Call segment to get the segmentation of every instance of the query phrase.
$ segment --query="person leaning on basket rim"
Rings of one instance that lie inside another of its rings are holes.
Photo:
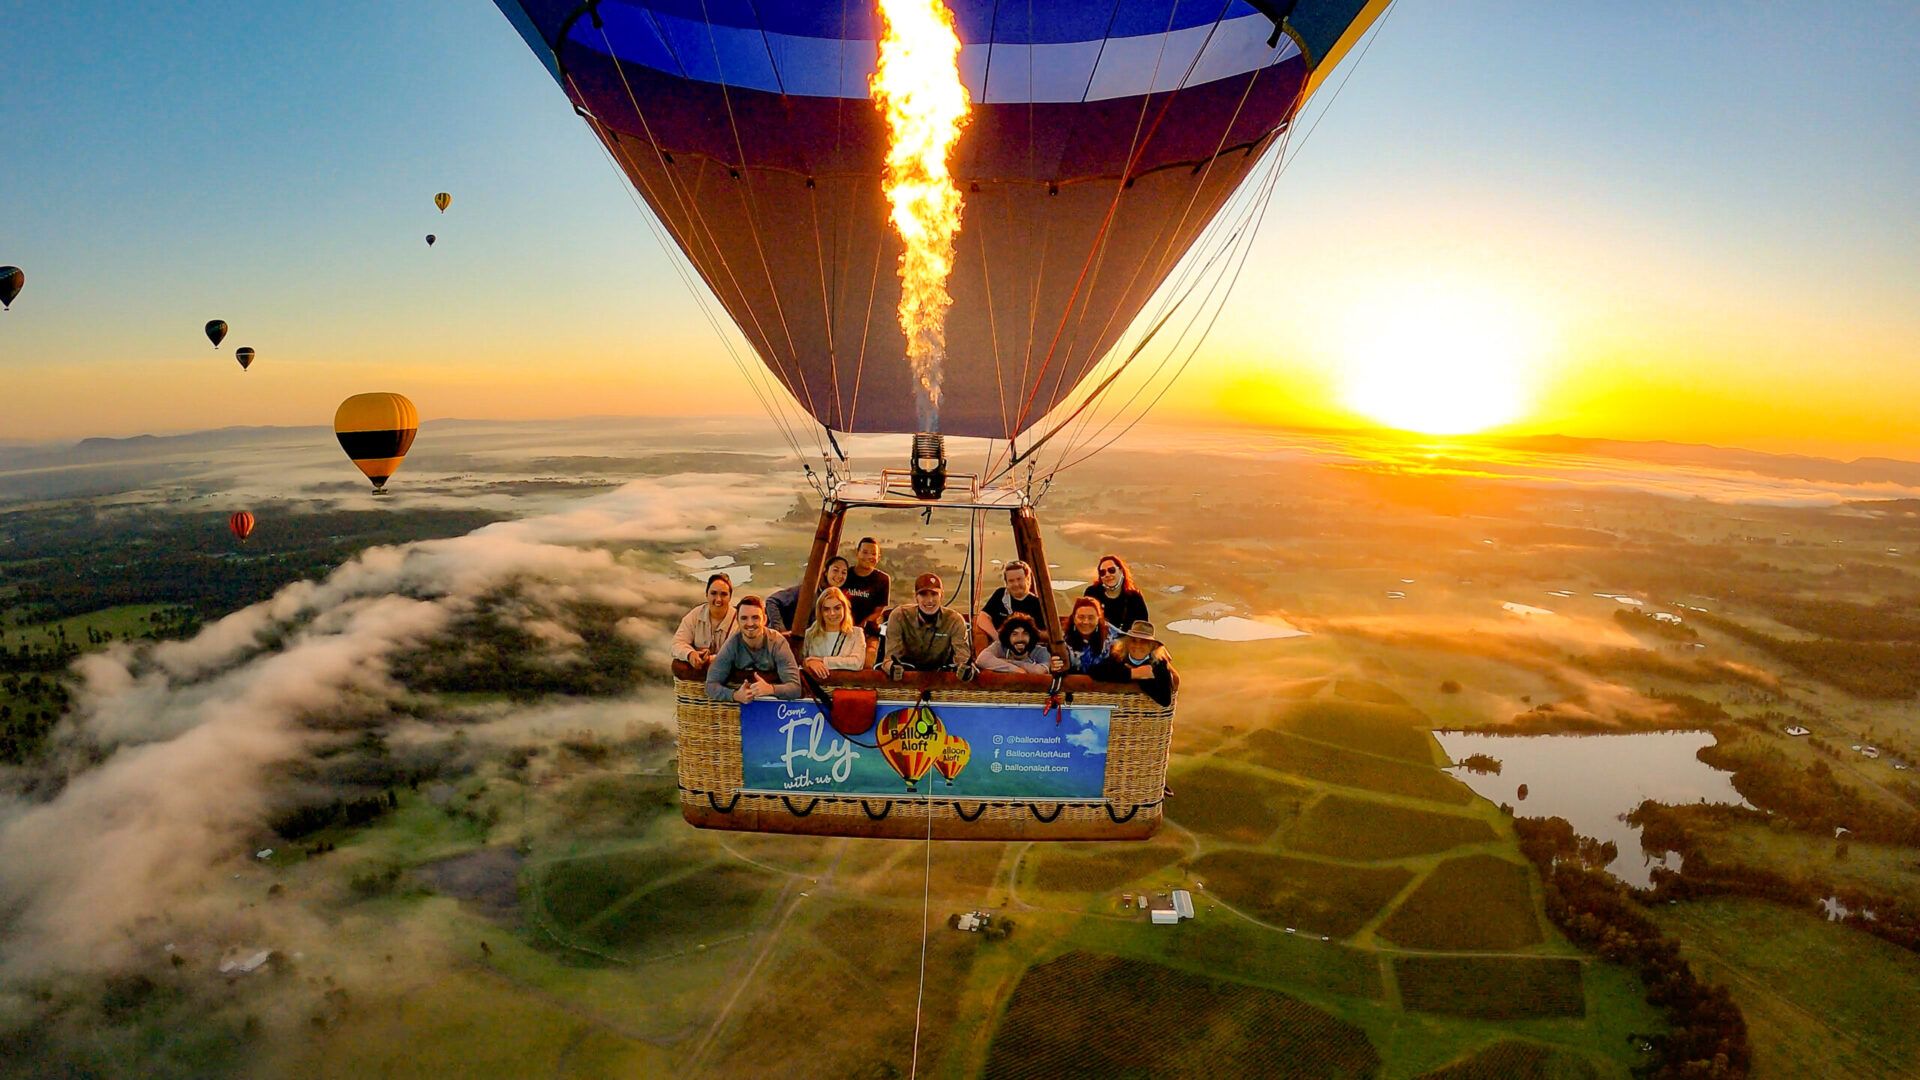
[[[767,629],[764,600],[756,596],[745,596],[736,605],[736,629],[718,649],[708,670],[705,688],[709,700],[732,700],[743,704],[765,697],[796,700],[803,692],[798,666],[785,637]],[[737,689],[727,686],[727,682],[737,674],[743,678]]]
[[[942,605],[943,584],[938,574],[922,573],[914,583],[914,603],[897,605],[888,617],[885,671],[892,680],[899,681],[906,671],[957,671],[964,681],[973,678],[970,633],[966,621],[960,613]]]
[[[1155,626],[1147,620],[1135,620],[1116,640],[1109,655],[1097,665],[1091,674],[1098,681],[1133,684],[1144,694],[1162,706],[1170,705],[1179,684],[1179,677],[1171,663],[1171,657],[1164,645],[1155,635]]]

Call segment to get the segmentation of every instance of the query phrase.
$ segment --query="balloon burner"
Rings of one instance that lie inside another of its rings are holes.
[[[915,497],[924,500],[939,500],[943,495],[947,479],[946,470],[947,463],[944,451],[944,438],[942,434],[921,432],[914,434],[911,457],[911,482]]]

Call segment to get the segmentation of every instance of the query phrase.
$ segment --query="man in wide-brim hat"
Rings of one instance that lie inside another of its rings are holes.
[[[1146,620],[1134,620],[1116,639],[1112,652],[1091,674],[1096,680],[1111,682],[1129,682],[1160,705],[1170,705],[1180,680],[1171,663],[1171,658],[1163,643],[1157,638],[1153,624]]]

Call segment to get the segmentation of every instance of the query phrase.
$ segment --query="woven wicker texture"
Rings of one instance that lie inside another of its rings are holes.
[[[911,838],[927,836],[930,812],[934,837],[948,839],[1136,839],[1150,836],[1159,827],[1174,711],[1136,693],[1078,692],[1073,704],[1112,707],[1103,802],[970,801],[902,795],[857,797],[783,796],[740,791],[742,778],[739,706],[706,699],[703,683],[675,679],[679,782],[685,819],[700,827],[805,834]],[[1045,694],[958,684],[936,690],[932,703],[1041,704]]]

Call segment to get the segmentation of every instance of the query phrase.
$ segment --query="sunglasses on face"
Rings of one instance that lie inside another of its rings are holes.
[[[1119,572],[1118,568],[1114,567],[1104,567],[1099,570],[1100,576],[1117,575]]]
[[[915,594],[918,596],[939,596],[940,592],[937,590],[920,590]]]

